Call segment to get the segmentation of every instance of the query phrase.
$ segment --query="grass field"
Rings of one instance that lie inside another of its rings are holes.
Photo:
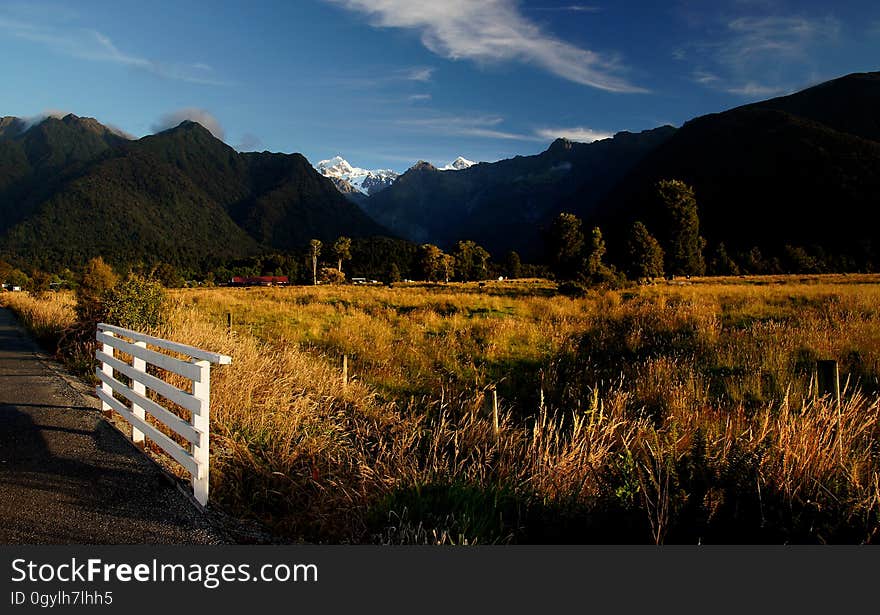
[[[446,285],[379,287],[330,286],[257,289],[220,288],[173,291],[170,322],[158,335],[231,355],[234,363],[217,370],[212,378],[212,499],[234,514],[259,520],[292,541],[412,543],[605,542],[877,542],[880,538],[880,401],[880,276],[823,276],[819,277],[711,278],[594,293],[576,300],[555,294],[555,284],[538,280]],[[6,293],[0,301],[12,306],[46,340],[73,320],[71,298],[56,294],[39,299]],[[842,406],[816,396],[812,369],[819,358],[838,359],[845,385]],[[496,431],[491,402],[493,388],[500,404]],[[349,384],[342,382],[343,355],[349,364]]]

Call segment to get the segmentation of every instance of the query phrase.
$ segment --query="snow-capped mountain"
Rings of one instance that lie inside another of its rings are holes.
[[[392,170],[383,169],[377,170],[368,170],[353,166],[341,156],[336,156],[328,160],[320,161],[315,167],[321,174],[333,180],[336,185],[343,192],[348,192],[347,184],[363,195],[372,195],[390,186],[397,178],[399,174]]]
[[[465,169],[477,164],[476,162],[467,159],[461,156],[459,156],[455,161],[440,168],[439,170],[444,171],[457,171]]]

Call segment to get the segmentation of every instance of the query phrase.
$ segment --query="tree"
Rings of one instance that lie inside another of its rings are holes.
[[[604,258],[606,253],[606,247],[605,242],[599,227],[594,227],[591,233],[590,249],[585,262],[585,269],[584,273],[585,281],[591,284],[600,284],[616,286],[621,281],[619,273],[615,269],[604,262]]]
[[[442,254],[440,266],[444,281],[448,283],[455,273],[455,259],[452,255],[446,254]]]
[[[666,268],[667,272],[673,275],[701,275],[705,273],[705,264],[703,256],[705,241],[699,234],[698,208],[693,188],[679,180],[662,180],[655,186],[663,208],[666,224],[665,240]]]
[[[423,244],[420,248],[420,254],[419,263],[424,279],[428,281],[437,281],[444,280],[448,282],[454,273],[455,259],[453,256],[446,254],[438,247],[432,244]]]
[[[710,270],[713,275],[740,275],[740,270],[737,264],[728,254],[724,242],[720,242],[714,252],[710,261]]]
[[[342,266],[343,260],[349,260],[352,258],[351,251],[351,239],[347,237],[341,236],[333,243],[332,250],[334,255],[338,261],[338,266],[337,268],[339,272],[343,271]]]
[[[490,255],[486,250],[473,241],[467,240],[457,242],[453,253],[454,259],[454,268],[457,273],[457,279],[464,281],[482,280],[488,278],[488,263]]]
[[[664,253],[657,239],[652,236],[643,222],[638,221],[633,224],[628,242],[628,272],[631,277],[638,280],[651,280],[662,277],[664,273]]]
[[[77,304],[75,311],[80,322],[90,324],[100,322],[105,314],[103,304],[105,295],[118,283],[119,279],[115,272],[100,256],[90,260],[86,265],[83,272],[81,281],[76,293]]]
[[[398,282],[401,280],[400,270],[397,264],[392,262],[389,267],[385,279],[386,283],[391,284]]]
[[[515,251],[511,251],[506,255],[504,269],[506,275],[509,278],[515,279],[520,277],[522,272],[522,263],[519,254]]]
[[[310,242],[310,253],[312,262],[313,278],[313,285],[317,285],[318,281],[317,272],[318,258],[320,254],[322,246],[322,242],[317,239],[312,239]]]
[[[553,222],[545,235],[548,262],[554,274],[560,279],[574,279],[577,275],[581,268],[584,245],[584,238],[581,220],[571,213],[561,213]]]

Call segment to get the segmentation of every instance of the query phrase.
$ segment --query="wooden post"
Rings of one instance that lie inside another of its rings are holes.
[[[230,332],[232,331],[232,315],[231,311],[227,313],[227,331]]]
[[[498,400],[497,393],[497,389],[493,387],[492,391],[493,407],[493,425],[496,436],[498,435],[500,430],[499,421]]]
[[[540,376],[539,403],[539,410],[543,412],[545,404],[544,393],[544,373],[541,369]]]
[[[200,372],[198,381],[193,381],[192,395],[198,399],[200,409],[198,413],[192,413],[191,422],[193,426],[199,433],[199,442],[192,445],[192,454],[198,468],[198,474],[192,476],[191,480],[196,500],[203,506],[207,504],[209,492],[209,429],[210,419],[209,415],[210,399],[210,362],[203,360],[192,360],[193,364],[199,367]]]
[[[343,387],[347,387],[348,379],[348,359],[347,354],[343,354],[343,370],[342,381]]]
[[[132,429],[132,441],[141,447],[145,447],[145,440],[144,433],[133,426]],[[133,368],[140,373],[146,373],[146,361],[137,357],[133,357]],[[136,393],[146,397],[146,388],[144,384],[138,382],[132,378],[132,390]],[[145,420],[145,409],[134,403],[132,405],[132,413],[138,418]],[[134,345],[141,348],[146,348],[146,342],[136,341]]]
[[[817,387],[819,396],[823,396],[830,395],[839,409],[841,401],[839,375],[839,368],[836,360],[819,360],[817,363]]]
[[[101,345],[103,353],[111,357],[115,357],[114,348],[110,345],[105,343]],[[112,378],[113,376],[113,368],[108,364],[102,362],[102,372],[106,375]],[[112,410],[109,405],[102,401],[102,412],[104,416],[110,418],[112,415]],[[102,391],[109,397],[113,397],[113,391],[111,386],[106,383],[102,383],[101,386]],[[104,334],[110,337],[115,337],[115,334],[111,332],[104,332]]]

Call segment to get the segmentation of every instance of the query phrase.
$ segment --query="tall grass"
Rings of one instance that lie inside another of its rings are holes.
[[[231,355],[234,362],[212,374],[212,499],[237,515],[258,519],[288,539],[321,542],[799,542],[877,542],[880,525],[880,459],[877,385],[880,372],[880,287],[873,278],[837,277],[755,284],[754,280],[655,286],[572,299],[554,296],[548,284],[379,288],[210,289],[177,291],[171,323],[158,335]],[[841,406],[813,393],[811,366],[819,357],[837,358],[850,379]],[[3,298],[29,320],[46,319],[53,302]],[[486,395],[492,385],[500,391],[501,423],[496,433]],[[355,379],[343,385],[339,358],[349,355]],[[226,312],[234,314],[231,332],[226,325]]]

